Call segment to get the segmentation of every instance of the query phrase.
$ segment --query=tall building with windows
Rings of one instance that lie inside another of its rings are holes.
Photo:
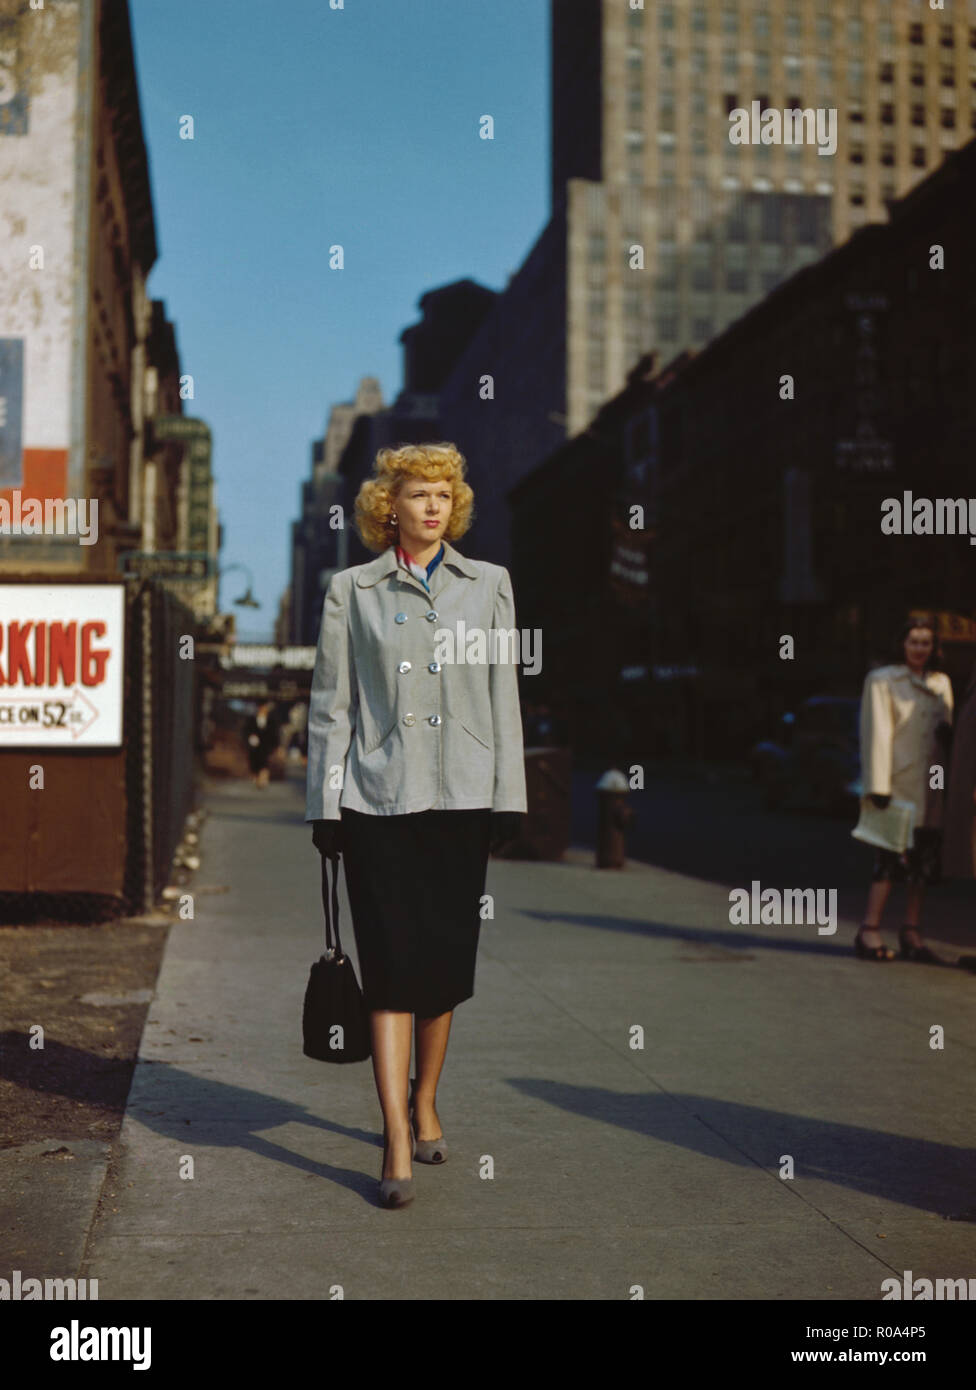
[[[844,242],[861,224],[886,222],[890,200],[902,197],[973,135],[976,92],[976,0],[946,0],[945,10],[931,9],[928,0],[642,0],[551,0],[551,217],[448,375],[439,394],[441,436],[456,440],[467,456],[477,497],[475,525],[466,540],[472,556],[508,563],[511,527],[508,493],[569,437],[589,427],[601,405],[624,388],[629,371],[650,351],[666,364],[684,350],[698,351],[795,272]],[[730,137],[747,116],[751,135],[754,102],[759,119],[755,143],[735,143]],[[775,119],[791,140],[762,139]]]
[[[976,130],[976,0],[954,0],[939,11],[926,0],[645,0],[641,9],[626,0],[552,0],[552,208],[566,223],[566,418],[570,434],[585,426],[603,401],[623,387],[629,369],[643,352],[656,348],[664,355],[702,346],[776,285],[868,221],[885,221],[887,204],[906,193]],[[732,113],[742,111],[752,118],[763,111],[809,111],[801,143],[775,139],[757,123],[755,143],[732,143]],[[836,140],[814,138],[816,112]]]

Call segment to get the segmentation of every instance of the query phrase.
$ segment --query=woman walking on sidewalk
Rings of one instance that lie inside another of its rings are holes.
[[[384,1157],[379,1197],[385,1206],[401,1206],[413,1198],[411,1157],[438,1164],[448,1155],[435,1104],[454,1008],[474,993],[474,974],[489,853],[515,836],[527,805],[520,708],[514,660],[498,660],[492,633],[515,630],[511,579],[504,566],[468,560],[449,543],[469,530],[474,493],[464,479],[465,461],[453,444],[423,444],[381,450],[355,501],[355,525],[363,543],[378,559],[335,573],[326,593],[309,709],[306,821],[314,822],[313,840],[320,853],[343,858],[364,994],[370,1017],[374,1077],[384,1120]],[[413,1018],[416,1022],[416,1080],[408,1091]],[[482,654],[453,648],[482,632]]]
[[[856,935],[855,950],[859,957],[880,961],[894,960],[895,952],[881,941],[879,926],[894,881],[908,883],[904,924],[899,933],[900,957],[919,963],[943,963],[921,940],[918,929],[925,886],[939,880],[943,791],[932,787],[931,767],[940,765],[944,782],[953,705],[951,682],[941,666],[936,629],[930,621],[912,618],[903,628],[896,652],[900,660],[870,672],[864,683],[861,711],[861,762],[864,793],[880,810],[887,807],[893,796],[915,805],[914,846],[900,855],[893,850],[877,848],[864,922]]]

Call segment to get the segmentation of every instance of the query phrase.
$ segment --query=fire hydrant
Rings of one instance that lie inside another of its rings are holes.
[[[623,868],[626,861],[624,833],[634,819],[635,811],[624,802],[629,790],[626,775],[617,769],[611,769],[604,773],[595,786],[599,796],[599,809],[596,868]]]

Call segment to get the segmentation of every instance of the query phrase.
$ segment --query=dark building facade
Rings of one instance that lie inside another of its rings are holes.
[[[650,750],[739,757],[804,695],[858,692],[870,663],[890,658],[892,638],[902,620],[917,611],[938,615],[951,675],[958,681],[969,670],[976,632],[976,581],[968,535],[887,535],[880,528],[886,498],[967,498],[975,492],[971,442],[976,428],[976,365],[969,347],[976,300],[976,270],[967,251],[976,232],[976,142],[971,142],[892,208],[890,224],[865,226],[822,261],[797,273],[699,353],[677,359],[642,383],[639,372],[619,399],[629,426],[605,407],[591,428],[608,432],[611,457],[588,473],[592,487],[567,488],[553,460],[513,494],[517,593],[544,630],[549,653],[561,653],[558,678],[572,697],[574,670],[604,681],[608,708],[619,698],[621,661],[609,658],[601,629],[611,516],[628,455],[643,459],[647,528],[648,605],[634,632],[646,632],[645,675],[632,684],[639,730]],[[583,513],[593,561],[567,612],[545,597],[544,493],[536,490],[547,469],[557,525],[579,541],[581,521],[562,511],[559,499],[574,495]],[[782,637],[793,637],[793,659],[780,657]]]

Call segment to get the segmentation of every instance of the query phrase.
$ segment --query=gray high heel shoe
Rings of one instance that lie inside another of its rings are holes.
[[[446,1161],[448,1154],[448,1147],[443,1135],[434,1140],[421,1140],[417,1135],[415,1108],[415,1079],[411,1078],[408,1111],[411,1129],[414,1141],[414,1152],[417,1160],[424,1163],[437,1165]]]
[[[391,1209],[402,1207],[407,1205],[414,1200],[415,1195],[412,1178],[408,1179],[396,1178],[386,1179],[381,1177],[379,1188],[379,1197],[381,1206]],[[385,1168],[388,1146],[388,1138],[384,1128],[384,1143],[383,1165]],[[412,1157],[416,1154],[416,1142],[411,1125]]]

